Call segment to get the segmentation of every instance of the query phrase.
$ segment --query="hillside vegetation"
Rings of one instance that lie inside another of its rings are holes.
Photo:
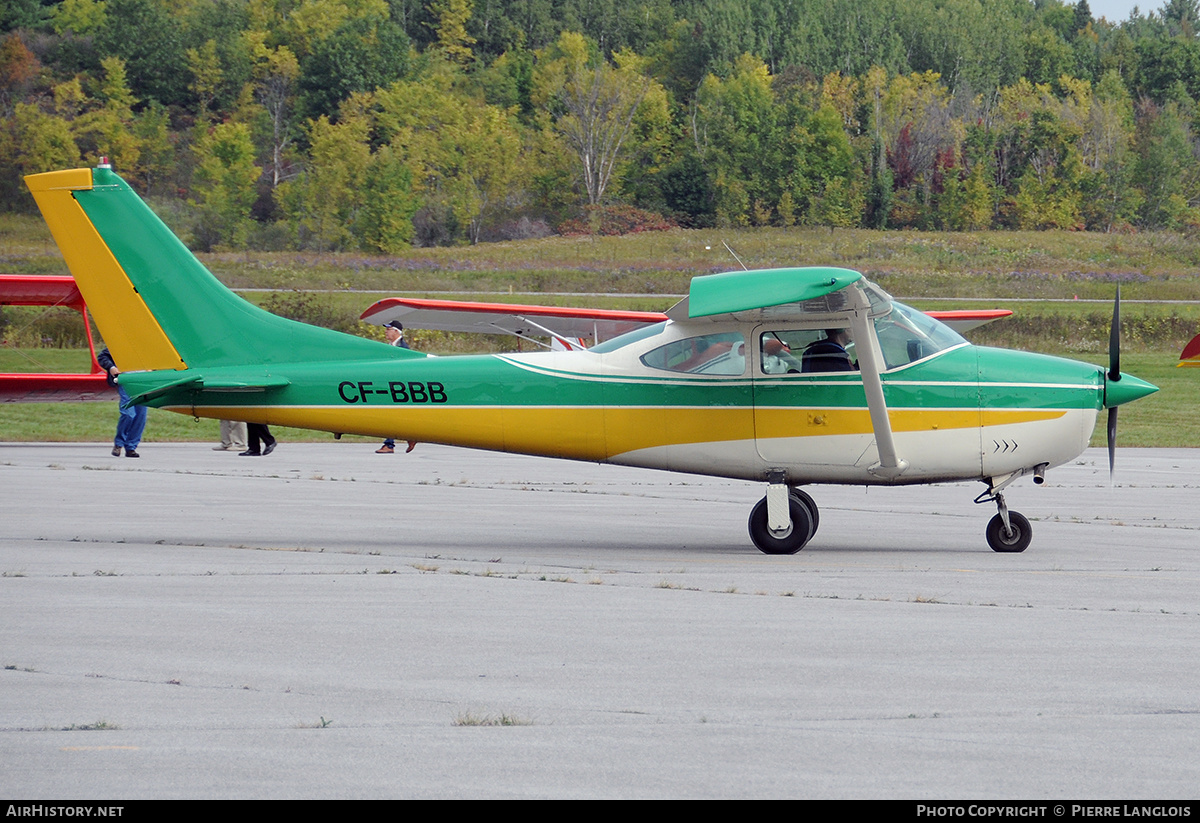
[[[108,160],[196,249],[393,253],[406,249],[567,235],[607,235],[668,228],[825,227],[960,231],[1064,229],[1117,233],[1200,229],[1197,123],[1200,116],[1200,0],[1167,0],[1160,9],[1119,21],[1095,17],[1085,0],[691,0],[154,0],[9,0],[0,7],[0,211],[30,212],[21,175]]]

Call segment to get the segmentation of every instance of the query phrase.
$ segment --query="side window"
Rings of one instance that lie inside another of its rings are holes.
[[[641,357],[641,361],[650,368],[681,373],[715,375],[740,376],[744,374],[746,362],[744,337],[738,332],[726,332],[706,335],[679,340],[654,349]]]
[[[763,373],[768,375],[857,371],[857,364],[854,354],[854,346],[846,329],[769,331],[760,336],[760,360]]]
[[[802,364],[797,355],[803,351],[809,341],[803,338],[816,336],[814,332],[802,332],[789,331],[785,332],[768,332],[760,336],[760,348],[762,371],[766,374],[797,374],[802,372]]]

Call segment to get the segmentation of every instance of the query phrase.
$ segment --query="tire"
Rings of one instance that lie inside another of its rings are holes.
[[[777,555],[794,554],[802,549],[811,538],[813,531],[811,518],[807,506],[795,496],[789,495],[788,499],[791,527],[785,536],[777,536],[768,529],[767,502],[765,497],[756,504],[751,513],[748,524],[750,536],[756,547],[765,554]]]
[[[820,523],[820,517],[819,510],[813,498],[798,487],[791,487],[790,494],[798,498],[807,507],[810,517],[812,526],[809,541],[816,534]]]
[[[1029,520],[1019,513],[1009,511],[1009,518],[1012,534],[1005,534],[1003,519],[999,514],[995,515],[988,524],[986,531],[987,542],[993,551],[1004,553],[1021,553],[1031,544],[1032,530]]]

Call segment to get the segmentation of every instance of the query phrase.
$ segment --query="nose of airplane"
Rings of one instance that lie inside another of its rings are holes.
[[[1122,374],[1116,379],[1111,379],[1106,371],[1104,374],[1104,391],[1103,408],[1112,408],[1134,401],[1158,391],[1158,387],[1145,381],[1128,374]]]

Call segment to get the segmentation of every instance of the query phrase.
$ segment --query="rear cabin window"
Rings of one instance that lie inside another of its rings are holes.
[[[740,376],[745,373],[746,363],[744,337],[738,332],[726,332],[699,336],[675,341],[659,347],[642,356],[641,361],[650,368],[679,373],[713,375]]]
[[[634,343],[662,333],[666,327],[666,321],[646,327],[639,328],[610,339],[592,347],[589,351],[596,354],[609,353]]]

